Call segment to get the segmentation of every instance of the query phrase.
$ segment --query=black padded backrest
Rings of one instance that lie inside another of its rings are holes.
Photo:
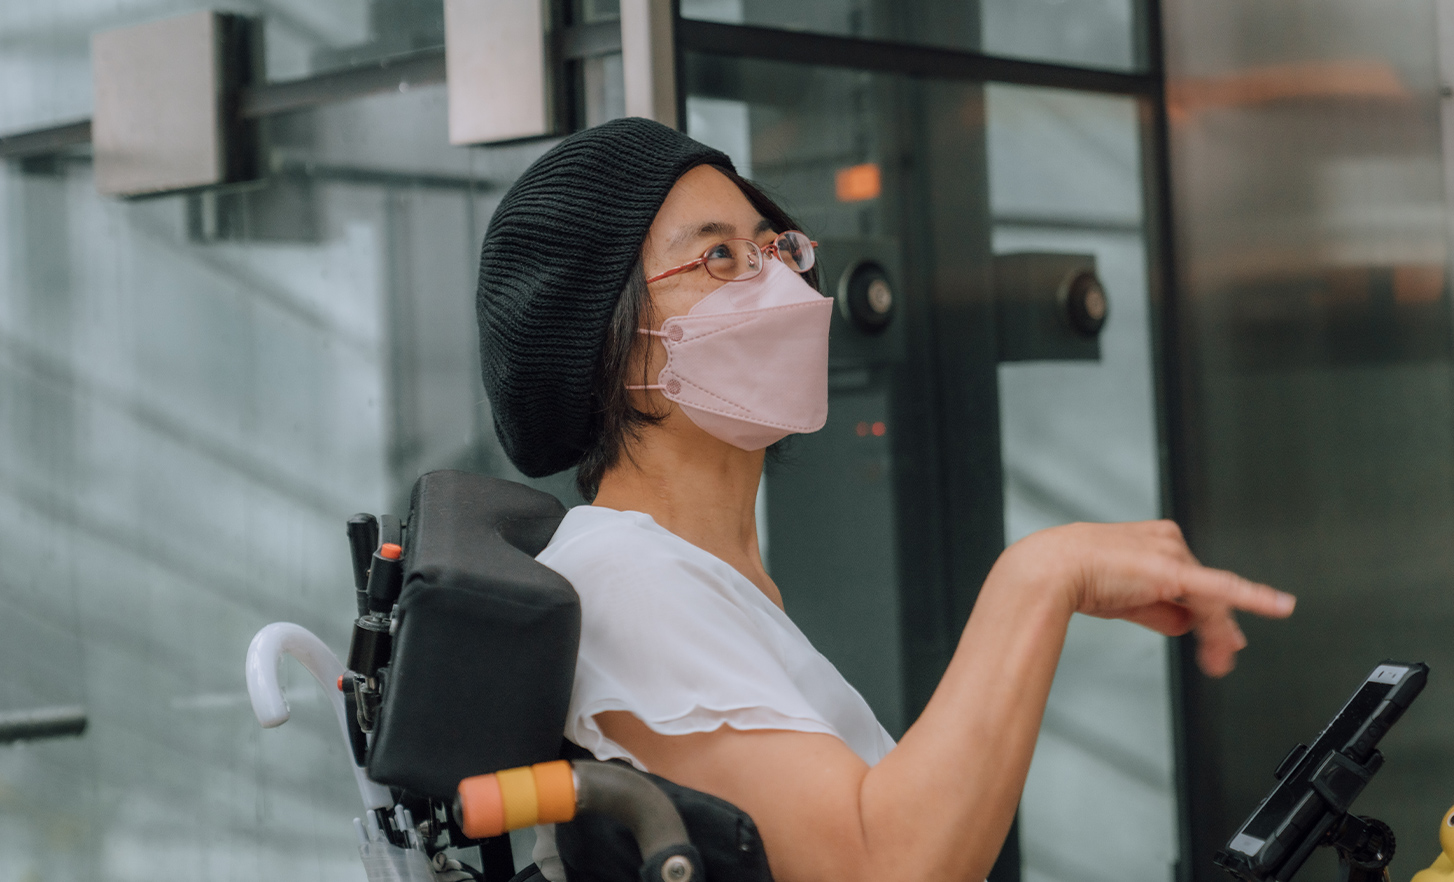
[[[415,485],[404,543],[405,572],[392,657],[383,673],[384,694],[375,737],[368,754],[368,775],[376,781],[445,801],[452,799],[460,779],[557,758],[573,682],[580,630],[579,599],[567,580],[533,559],[548,542],[566,511],[552,496],[512,482],[455,471],[424,474]]]

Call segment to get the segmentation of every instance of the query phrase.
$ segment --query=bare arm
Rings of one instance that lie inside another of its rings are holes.
[[[1119,525],[1074,525],[1037,534],[1007,549],[988,576],[947,672],[923,713],[888,756],[871,769],[836,737],[798,732],[721,730],[685,736],[660,736],[627,712],[606,712],[596,717],[604,733],[664,777],[731,801],[752,816],[761,831],[774,876],[781,882],[907,879],[982,881],[998,853],[1017,805],[1070,616],[1075,612],[1129,619],[1170,635],[1198,630],[1202,668],[1214,676],[1226,673],[1245,641],[1231,616],[1232,608],[1280,618],[1292,612],[1292,598],[1227,573],[1199,566],[1170,522]]]

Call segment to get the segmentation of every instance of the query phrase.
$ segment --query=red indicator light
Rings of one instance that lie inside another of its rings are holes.
[[[856,433],[858,437],[867,437],[870,431],[870,425],[866,422],[859,422],[856,427]]]
[[[886,426],[884,422],[879,421],[873,423],[871,430],[873,435],[876,437],[881,437],[885,435],[886,431]]]

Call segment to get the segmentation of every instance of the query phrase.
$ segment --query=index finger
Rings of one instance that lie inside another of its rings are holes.
[[[1232,608],[1271,618],[1286,618],[1293,612],[1297,599],[1292,595],[1244,578],[1229,571],[1190,565],[1181,574],[1182,601],[1195,600],[1218,602]]]

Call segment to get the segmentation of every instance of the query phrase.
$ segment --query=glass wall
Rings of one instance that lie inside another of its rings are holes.
[[[0,746],[0,878],[158,879],[175,877],[357,879],[361,873],[350,822],[360,810],[333,715],[301,668],[283,665],[295,716],[279,730],[260,730],[243,687],[242,660],[252,633],[272,620],[298,621],[343,652],[353,611],[344,521],[353,511],[401,511],[415,474],[448,464],[513,475],[497,450],[478,379],[472,289],[480,235],[502,190],[548,143],[470,151],[447,147],[444,90],[436,86],[270,119],[273,177],[262,187],[127,202],[96,196],[87,151],[6,165],[0,183],[0,503],[3,616],[0,632],[0,712],[63,704],[85,705],[91,722],[83,738]],[[5,6],[3,65],[12,75],[0,80],[0,132],[87,113],[89,82],[84,46],[89,30],[141,16],[114,8],[48,13]]]
[[[1195,879],[1222,878],[1209,859],[1273,784],[1272,772],[1291,747],[1313,736],[1381,659],[1423,660],[1434,669],[1424,694],[1383,743],[1387,762],[1356,808],[1391,824],[1400,844],[1391,875],[1404,879],[1437,855],[1436,828],[1450,801],[1451,697],[1448,588],[1454,569],[1449,538],[1454,527],[1454,377],[1450,364],[1446,226],[1439,128],[1440,85],[1433,0],[1385,3],[1172,3],[1167,5],[1167,43],[1181,319],[1177,423],[1179,496],[1194,550],[1210,565],[1231,568],[1300,595],[1296,616],[1286,623],[1246,622],[1249,646],[1235,674],[1215,684],[1187,671],[1185,720]],[[1306,878],[1337,872],[1326,855],[1303,872]]]

